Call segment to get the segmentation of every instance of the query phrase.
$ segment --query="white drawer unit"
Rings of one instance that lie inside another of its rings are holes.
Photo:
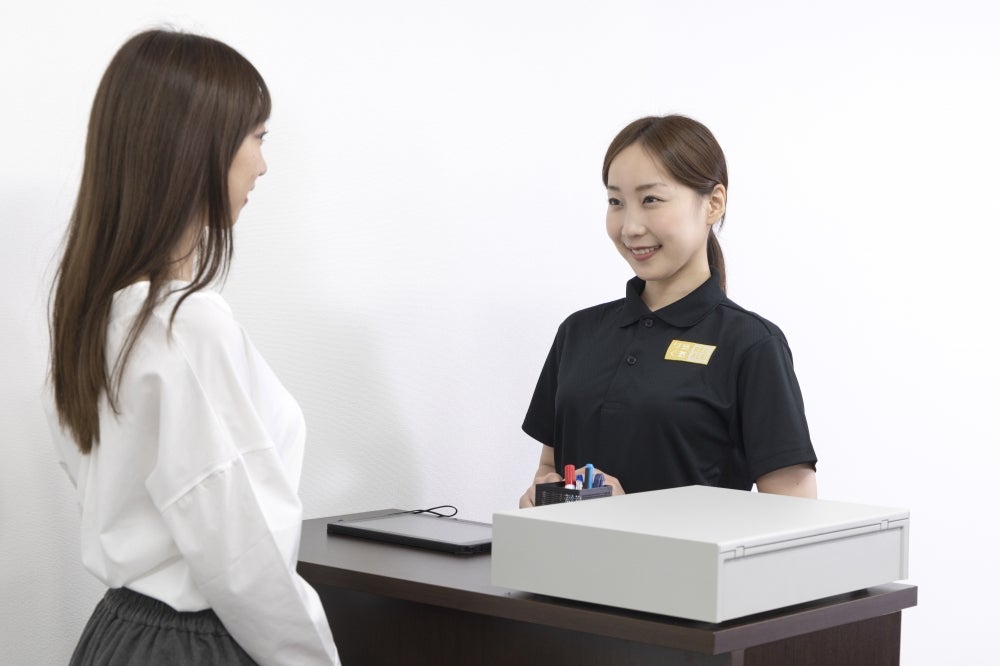
[[[714,623],[907,578],[909,512],[904,509],[807,499],[698,486],[664,490],[495,513],[493,517],[492,584],[529,592]]]

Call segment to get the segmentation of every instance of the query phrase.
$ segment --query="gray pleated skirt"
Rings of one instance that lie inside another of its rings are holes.
[[[190,665],[229,665],[252,666],[256,664],[230,635],[213,611],[178,612],[163,602],[124,588],[109,590],[96,607],[85,628],[70,662],[71,666]]]

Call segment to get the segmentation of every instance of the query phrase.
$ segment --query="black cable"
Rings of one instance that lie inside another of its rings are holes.
[[[458,514],[458,509],[453,505],[441,505],[425,509],[405,510],[384,515],[415,514],[430,513],[440,518],[451,518]],[[452,509],[451,513],[443,513],[438,511],[438,509]]]
[[[439,517],[446,517],[448,518],[453,517],[458,514],[458,509],[453,505],[441,505],[425,509],[420,509],[411,511],[409,512],[414,514],[425,513],[431,513]],[[438,509],[452,509],[451,513],[445,514],[438,511]]]

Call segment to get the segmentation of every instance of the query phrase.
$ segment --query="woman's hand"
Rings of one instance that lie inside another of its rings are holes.
[[[532,483],[520,498],[519,503],[519,508],[526,508],[535,506],[535,490],[538,483],[562,482],[564,477],[555,470],[554,451],[551,446],[543,445],[539,461],[539,465]],[[617,478],[595,468],[594,475],[599,473],[604,474],[604,485],[612,486],[612,495],[621,495],[626,494]],[[583,465],[576,470],[583,471]]]
[[[542,483],[563,482],[562,476],[552,471],[545,474],[540,466],[532,483],[520,498],[519,504],[519,508],[526,508],[535,506],[535,489],[537,484]]]
[[[595,477],[599,473],[604,475],[604,483],[603,485],[612,487],[612,496],[626,494],[619,480],[615,477],[595,468],[594,473]]]

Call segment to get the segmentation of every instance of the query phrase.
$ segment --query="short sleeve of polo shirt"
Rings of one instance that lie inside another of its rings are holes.
[[[739,420],[748,467],[752,480],[783,467],[804,463],[815,464],[816,458],[810,439],[801,392],[794,372],[791,353],[782,334],[773,334],[756,343],[745,352],[738,369]]]
[[[566,325],[565,321],[559,328],[545,361],[537,382],[536,387],[521,429],[532,438],[548,446],[555,446],[555,411],[555,397],[558,384],[559,356],[560,344],[565,334]]]

